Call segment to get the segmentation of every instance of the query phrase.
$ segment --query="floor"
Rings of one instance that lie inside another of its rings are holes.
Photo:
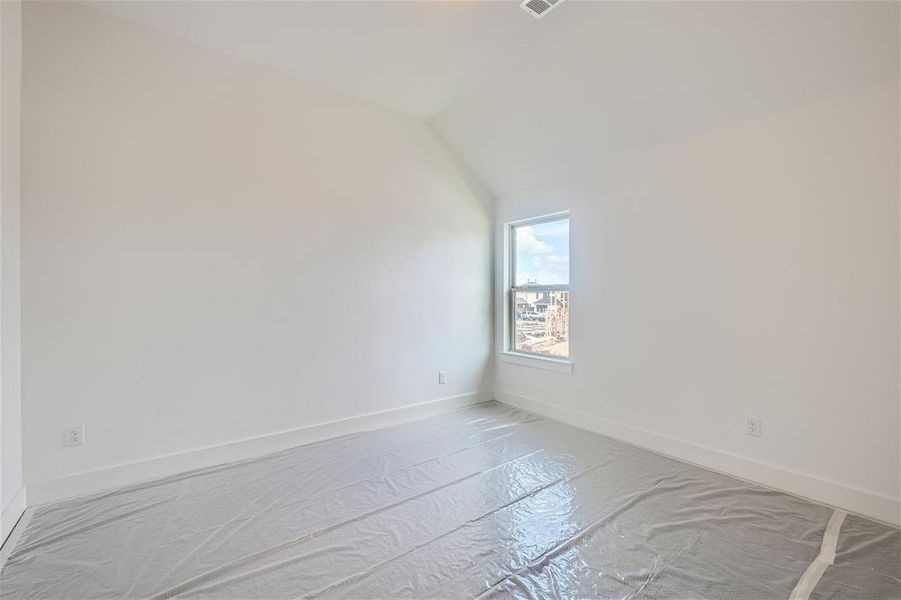
[[[2,598],[295,598],[299,597],[384,598],[541,598],[562,597],[643,598],[901,598],[901,534],[897,529],[695,467],[493,402],[426,420],[330,440],[239,463],[220,466],[34,509],[0,576]],[[834,564],[830,564],[830,544],[835,544]]]

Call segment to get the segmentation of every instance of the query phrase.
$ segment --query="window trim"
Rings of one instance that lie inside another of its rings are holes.
[[[573,363],[568,359],[555,358],[547,355],[540,355],[532,353],[515,352],[506,350],[499,353],[499,358],[501,362],[521,366],[569,374],[573,373]]]
[[[562,372],[572,372],[572,348],[570,344],[568,357],[558,357],[515,349],[514,341],[515,329],[515,295],[517,291],[533,292],[560,291],[570,292],[570,320],[572,315],[571,308],[571,283],[566,285],[532,285],[527,288],[515,286],[516,268],[516,240],[515,231],[517,227],[534,225],[571,218],[568,210],[504,223],[504,250],[508,255],[505,262],[504,294],[505,330],[500,358],[504,362]],[[569,334],[571,340],[571,328]]]

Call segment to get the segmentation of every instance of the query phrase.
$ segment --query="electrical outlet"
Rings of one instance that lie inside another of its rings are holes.
[[[757,417],[748,417],[746,421],[746,434],[751,436],[758,437],[762,437],[762,422],[761,418]]]
[[[445,371],[439,371],[438,374],[438,383],[444,385],[442,384],[447,384],[447,376]]]
[[[85,442],[84,437],[84,425],[75,426],[64,428],[64,435],[63,444],[68,447],[84,445]]]

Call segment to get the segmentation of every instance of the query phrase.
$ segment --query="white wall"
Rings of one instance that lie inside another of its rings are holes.
[[[23,155],[23,304],[26,471],[28,485],[91,470],[381,410],[491,389],[491,215],[477,190],[424,125],[412,119],[324,89],[262,66],[220,55],[78,5],[29,2],[24,10]],[[62,427],[84,423],[86,446],[62,448]],[[437,386],[437,370],[447,370],[449,384]]]
[[[431,123],[461,154],[496,198],[497,232],[505,221],[572,209],[572,352],[575,364],[572,376],[500,363],[496,378],[499,398],[727,472],[900,523],[899,482],[899,5],[891,2],[788,2],[578,3],[563,8],[539,23],[578,18],[563,46],[545,49],[544,57],[512,66],[435,117]],[[758,440],[742,433],[746,416],[762,417],[765,435]]]
[[[533,26],[566,29],[557,43],[459,93],[431,122],[497,195],[496,233],[505,221],[566,209],[572,211],[573,375],[499,364],[497,396],[688,459],[888,520],[898,521],[899,466],[898,4],[781,2],[777,3],[579,3]],[[230,59],[78,7],[30,2],[25,10],[23,282],[27,479],[32,485],[83,471],[490,387],[489,210],[475,198],[484,196],[417,122],[249,63]],[[88,445],[63,450],[60,429],[85,422]],[[763,438],[743,435],[744,418],[763,417]],[[451,375],[447,390],[434,384],[439,367]]]
[[[730,472],[891,521],[898,521],[899,473],[899,87],[891,82],[617,160],[600,161],[550,183],[498,198],[496,212],[498,223],[567,208],[571,209],[572,352],[575,372],[570,376],[499,362],[496,385],[502,398]],[[763,418],[763,438],[749,437],[742,432],[747,415]]]
[[[20,360],[21,356],[19,306],[19,223],[20,201],[20,105],[21,83],[21,2],[4,0],[0,5],[0,98],[0,164],[0,223],[3,227],[0,231],[0,304],[0,456],[0,505],[2,512],[0,519],[0,542],[4,539],[25,509],[25,495],[23,473]]]

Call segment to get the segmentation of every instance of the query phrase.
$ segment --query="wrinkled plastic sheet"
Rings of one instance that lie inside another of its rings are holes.
[[[805,569],[817,556],[832,509],[721,475],[521,411],[492,403],[428,419],[325,441],[247,461],[210,468],[36,508],[0,575],[0,596],[7,598],[411,598],[788,598]],[[849,515],[839,536],[835,564],[827,569],[811,598],[901,598],[899,530]]]

